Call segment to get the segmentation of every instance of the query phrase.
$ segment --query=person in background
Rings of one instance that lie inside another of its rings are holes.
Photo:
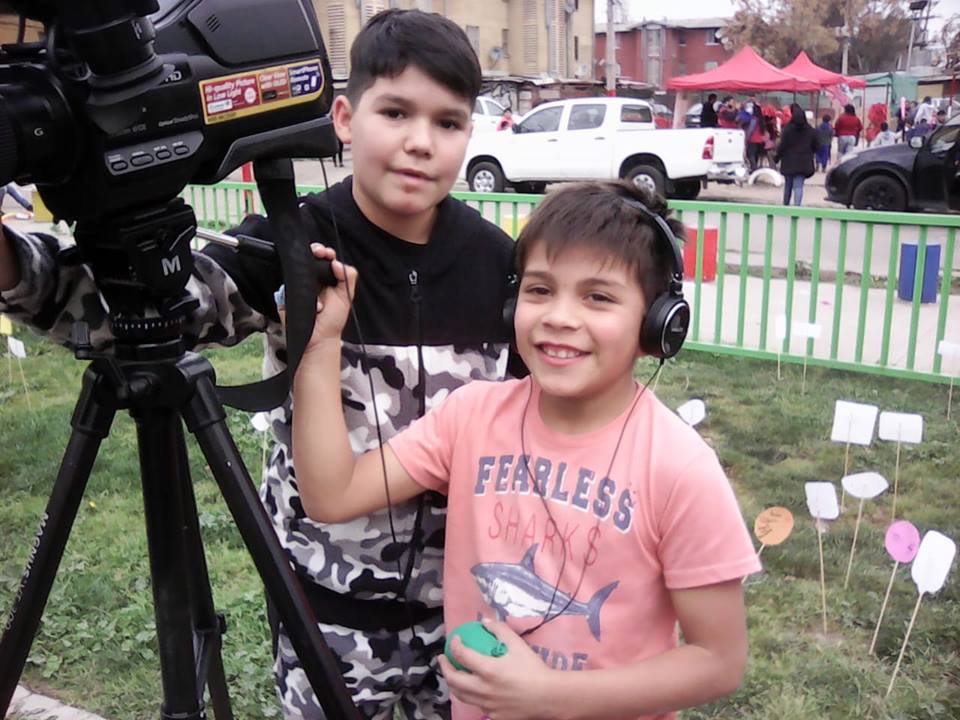
[[[884,122],[880,126],[880,131],[871,143],[870,148],[896,144],[896,134],[889,129],[888,123]]]
[[[922,121],[926,121],[929,125],[933,123],[935,119],[936,111],[930,96],[923,97],[922,103],[916,108],[916,112],[914,118],[914,124],[919,125]]]
[[[34,208],[32,202],[23,195],[15,183],[11,182],[0,188],[0,208],[6,195],[9,194],[13,199],[27,211],[32,213]]]
[[[711,93],[702,105],[700,117],[700,127],[718,127],[717,96],[715,93]]]
[[[816,132],[807,120],[805,112],[796,102],[791,107],[791,118],[783,131],[781,140],[776,153],[776,159],[780,164],[780,171],[785,180],[783,202],[785,206],[790,204],[792,194],[794,203],[797,207],[802,204],[804,181],[815,173],[815,155],[819,145]]]
[[[514,122],[511,109],[508,107],[503,110],[502,115],[496,126],[496,131],[501,131],[513,128]]]
[[[739,112],[735,99],[731,96],[726,96],[721,107],[718,112],[718,127],[728,129],[734,129],[739,127],[737,120]]]
[[[945,124],[947,120],[947,114],[945,110],[942,109],[937,111],[935,124],[937,127],[941,126]]]
[[[760,161],[765,151],[765,144],[768,137],[762,115],[759,106],[754,104],[752,107],[752,118],[748,124],[746,140],[747,140],[747,155],[750,171],[752,172],[760,167]]]
[[[856,110],[852,104],[847,104],[844,108],[844,112],[838,117],[834,128],[837,139],[838,149],[838,158],[841,158],[854,149],[859,141],[859,137],[863,130],[863,126],[856,114]]]
[[[822,122],[817,128],[817,137],[819,145],[816,156],[817,164],[820,170],[824,172],[829,164],[831,156],[832,141],[834,134],[834,130],[831,124],[832,119],[830,115],[826,114],[822,116]]]

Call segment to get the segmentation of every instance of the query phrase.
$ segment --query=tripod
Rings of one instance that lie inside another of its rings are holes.
[[[160,316],[139,314],[111,317],[117,343],[115,356],[94,356],[82,331],[75,340],[78,358],[94,358],[83,376],[82,388],[71,420],[72,432],[0,645],[0,717],[5,716],[34,638],[101,442],[108,435],[116,410],[129,410],[136,426],[163,695],[160,717],[166,720],[201,720],[206,717],[204,688],[208,686],[216,720],[231,720],[232,715],[220,649],[226,621],[214,609],[186,452],[181,418],[196,438],[276,610],[327,717],[335,720],[359,717],[340,675],[338,662],[327,647],[301,587],[280,544],[227,427],[225,413],[216,393],[214,369],[203,357],[185,350],[181,321],[191,307],[189,296],[145,304],[161,308]],[[133,237],[141,246],[145,229],[162,244],[168,235],[175,245],[184,232],[158,232],[174,218],[182,225],[184,208],[176,203],[145,220],[139,217]],[[117,258],[100,259],[101,267],[109,267]],[[121,303],[129,287],[112,298]]]

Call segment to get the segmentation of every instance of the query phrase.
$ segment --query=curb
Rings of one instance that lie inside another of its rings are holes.
[[[21,717],[26,720],[104,720],[104,718],[82,710],[70,707],[56,700],[32,692],[21,685],[17,685],[9,711],[12,716]]]

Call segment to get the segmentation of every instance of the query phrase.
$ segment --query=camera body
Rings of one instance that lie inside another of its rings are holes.
[[[71,221],[96,220],[167,203],[189,183],[214,183],[253,158],[325,157],[336,152],[336,140],[329,115],[333,94],[329,64],[312,3],[308,0],[23,0],[10,4],[22,14],[45,22],[45,41],[5,46],[0,69],[0,182],[35,183],[55,217]]]

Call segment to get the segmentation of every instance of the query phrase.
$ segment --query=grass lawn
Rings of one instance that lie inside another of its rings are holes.
[[[922,533],[933,528],[960,539],[960,391],[952,422],[945,419],[946,387],[810,368],[802,395],[799,366],[784,365],[784,381],[777,382],[775,364],[689,352],[668,365],[656,392],[673,407],[694,396],[705,399],[708,418],[699,428],[717,451],[734,484],[749,525],[763,508],[782,504],[793,511],[797,526],[784,544],[763,551],[765,572],[745,584],[751,634],[751,663],[742,689],[722,702],[684,714],[685,718],[813,719],[886,718],[960,718],[960,587],[956,566],[939,595],[924,598],[894,691],[886,701],[884,695],[917,594],[906,567],[900,566],[874,658],[866,653],[893,564],[883,548],[883,536],[890,519],[890,495],[866,503],[849,590],[842,589],[857,508],[848,498],[846,512],[824,535],[829,631],[823,636],[816,533],[805,508],[804,481],[840,481],[845,448],[829,441],[834,400],[847,399],[925,416],[924,444],[902,448],[898,515],[913,522]],[[156,718],[160,687],[133,423],[119,414],[110,437],[104,441],[23,679],[28,686],[108,718]],[[0,366],[0,614],[8,611],[68,436],[68,423],[84,366],[55,346],[28,335],[25,371],[30,390],[29,406],[14,363],[14,383]],[[195,486],[217,608],[228,616],[224,655],[237,718],[277,717],[262,589],[217,489],[190,440]],[[258,376],[261,341],[253,339],[236,349],[210,353],[222,381],[232,383]],[[876,470],[893,482],[895,445],[878,441],[870,448],[852,447],[849,471]],[[229,424],[252,469],[260,464],[260,441],[243,413],[232,413]]]

